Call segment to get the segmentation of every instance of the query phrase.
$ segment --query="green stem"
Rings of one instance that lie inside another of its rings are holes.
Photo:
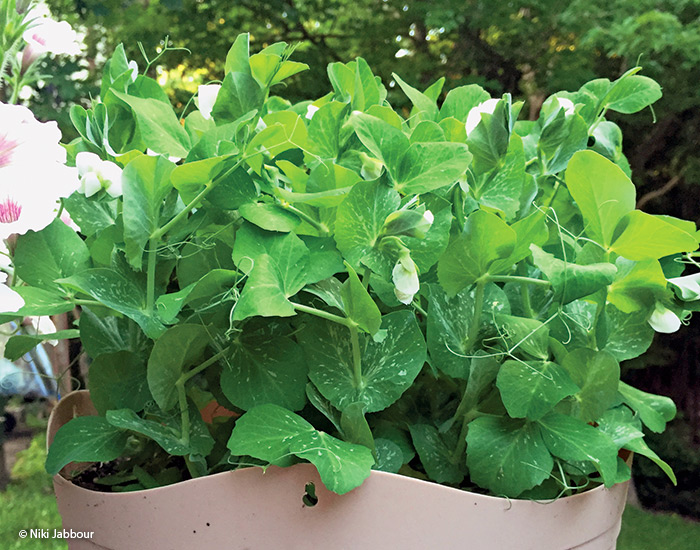
[[[355,387],[360,390],[364,388],[364,383],[362,375],[361,352],[359,342],[359,332],[356,324],[353,323],[352,325],[348,326],[350,333],[353,357],[353,372]]]
[[[153,310],[155,302],[155,281],[156,271],[157,249],[159,239],[155,238],[151,238],[149,242],[149,247],[147,253],[147,287],[146,291],[147,307],[147,311],[150,312]]]
[[[198,366],[190,370],[186,373],[183,373],[180,378],[183,384],[210,366],[214,364],[227,354],[230,350],[231,346],[229,346],[218,352],[210,358]]]
[[[371,270],[369,267],[365,267],[363,274],[362,281],[363,287],[364,285],[365,290],[368,290],[371,276]]]
[[[332,314],[328,312],[311,307],[296,303],[291,302],[292,305],[296,310],[313,315],[342,325],[348,327],[355,326],[349,319]]]
[[[289,203],[285,201],[280,201],[280,205],[285,209],[293,213],[313,227],[319,232],[320,236],[326,237],[330,235],[330,231],[328,227],[324,224],[316,220],[304,212],[293,206]]]
[[[466,446],[466,439],[468,432],[468,427],[470,422],[479,416],[479,412],[473,409],[464,415],[457,444],[452,455],[453,462],[456,463],[464,453]]]
[[[476,284],[474,303],[474,314],[469,328],[467,341],[464,348],[467,353],[471,351],[477,340],[479,332],[481,317],[483,309],[484,295],[485,286],[486,282],[483,280],[479,280]]]
[[[179,408],[180,406],[182,431],[181,438],[183,445],[188,446],[190,441],[190,420],[184,384],[182,377],[177,380],[175,384],[178,392]]]
[[[522,303],[524,314],[528,317],[533,318],[535,317],[534,313],[532,309],[529,291],[528,284],[527,282],[522,282],[520,286],[520,291]],[[525,265],[521,263],[518,267],[519,272],[526,271]]]
[[[91,307],[89,306],[109,307],[107,306],[106,306],[100,302],[95,300],[83,299],[72,299],[70,300],[74,305],[79,306],[86,306]]]
[[[552,194],[546,206],[547,209],[551,207],[561,186],[561,180],[557,177],[555,175],[555,183]]]
[[[529,277],[517,276],[495,276],[492,275],[488,276],[488,281],[505,283],[512,282],[517,283],[530,284],[549,287],[552,284],[548,281]]]
[[[453,194],[453,202],[455,210],[455,216],[457,220],[460,231],[463,230],[464,226],[466,222],[466,218],[464,210],[464,202],[465,198],[464,193],[460,185],[456,184]]]
[[[193,200],[188,203],[184,209],[163,226],[157,230],[151,235],[151,239],[155,239],[159,240],[171,229],[188,216],[191,211],[218,185],[218,183],[234,172],[244,162],[245,158],[242,158],[232,167],[212,180]]]

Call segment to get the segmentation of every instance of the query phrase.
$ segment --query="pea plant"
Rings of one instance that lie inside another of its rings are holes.
[[[636,211],[635,193],[619,127],[605,115],[637,113],[661,97],[660,85],[632,69],[616,80],[599,79],[547,99],[536,122],[518,118],[523,103],[491,95],[475,84],[442,92],[444,78],[421,91],[394,74],[392,84],[410,100],[410,109],[396,111],[387,100],[387,89],[363,59],[328,65],[331,90],[322,98],[293,104],[284,99],[284,80],[308,68],[290,59],[291,48],[280,42],[251,55],[248,35],[242,34],[229,50],[223,81],[202,86],[195,101],[178,117],[158,83],[137,71],[119,47],[105,67],[100,96],[89,109],[74,106],[70,116],[81,137],[68,145],[69,163],[75,160],[81,184],[61,205],[81,229],[78,234],[59,221],[19,236],[12,252],[16,291],[26,304],[11,316],[81,311],[77,325],[83,349],[91,359],[88,388],[99,415],[72,419],[58,431],[45,465],[52,475],[72,461],[102,461],[105,475],[95,481],[105,490],[133,490],[239,468],[312,462],[327,488],[341,495],[360,485],[376,469],[511,498],[554,498],[602,484],[610,486],[630,478],[625,449],[652,460],[675,481],[671,468],[644,443],[643,428],[659,433],[676,413],[671,399],[642,392],[620,380],[620,362],[644,354],[656,332],[673,332],[691,315],[700,297],[699,274],[683,274],[694,262],[699,237],[693,222]],[[27,337],[8,343],[8,355],[21,353]],[[221,413],[205,420],[200,411],[212,405]]]

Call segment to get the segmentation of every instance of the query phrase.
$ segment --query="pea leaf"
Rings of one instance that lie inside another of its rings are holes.
[[[244,333],[240,338],[240,343],[234,346],[230,359],[224,362],[221,375],[221,389],[232,404],[244,410],[249,410],[256,406],[271,403],[296,411],[302,409],[306,403],[307,365],[304,360],[300,347],[292,339],[282,336],[267,338]]]
[[[677,479],[670,465],[660,458],[647,444],[642,438],[637,438],[627,442],[625,448],[634,452],[635,453],[648,458],[654,462],[668,477],[675,487],[677,484]]]
[[[342,325],[318,319],[309,319],[305,328],[297,337],[303,348],[310,368],[309,377],[321,393],[338,409],[342,410],[351,403],[360,402],[365,403],[369,413],[384,409],[396,401],[413,382],[423,366],[426,357],[425,342],[412,312],[404,310],[385,315],[382,319],[382,328],[387,331],[383,340],[378,342],[362,334],[358,335],[361,358],[361,376],[359,381],[354,378],[353,352],[348,329]]]
[[[490,95],[482,88],[474,83],[470,85],[462,86],[453,89],[448,92],[440,109],[439,118],[442,120],[450,117],[454,117],[464,125],[470,110],[486,100],[490,99]]]
[[[108,462],[122,455],[126,446],[128,436],[128,432],[115,427],[108,423],[104,417],[96,416],[85,416],[72,419],[58,430],[48,452],[45,466],[47,471],[51,475],[56,475],[63,467],[72,462]]]
[[[50,340],[60,340],[80,337],[80,331],[71,329],[45,334],[21,334],[10,337],[5,344],[4,357],[11,361],[15,361],[45,341]]]
[[[613,441],[607,434],[583,421],[570,416],[552,412],[538,421],[544,442],[551,453],[555,456],[567,461],[590,461],[601,475],[606,486],[609,487],[615,484],[617,471],[617,448]]]
[[[90,396],[93,403],[100,414],[104,415],[108,410],[126,408],[137,412],[142,410],[152,398],[147,384],[145,360],[130,351],[119,351],[110,353],[103,353],[93,360],[89,368],[90,386]]]
[[[607,338],[602,342],[604,350],[612,355],[619,361],[633,359],[643,354],[651,345],[655,332],[647,322],[646,317],[638,312],[624,313],[612,305],[608,304],[605,311],[605,323]]]
[[[338,208],[335,227],[335,238],[338,248],[351,266],[355,269],[359,269],[361,260],[374,249],[387,216],[399,208],[400,202],[400,195],[381,181],[361,182],[356,184]]]
[[[660,433],[664,431],[667,422],[671,421],[676,416],[676,406],[670,398],[652,394],[639,390],[621,381],[618,388],[624,402],[638,414],[645,426],[655,433]]]
[[[441,285],[451,296],[473,283],[478,279],[488,274],[490,268],[497,260],[507,258],[514,250],[516,243],[516,232],[497,216],[479,209],[468,217],[464,232],[449,244],[443,256],[438,263],[438,277]]]
[[[42,230],[38,232],[30,231],[23,235],[18,236],[13,261],[18,277],[28,284],[38,288],[56,293],[63,294],[63,288],[55,281],[73,275],[90,267],[90,255],[86,245],[77,233],[60,220],[56,219]]]
[[[570,160],[565,175],[568,190],[580,209],[585,223],[585,231],[590,237],[606,247],[612,243],[615,230],[621,219],[635,208],[635,187],[628,177],[617,165],[594,151],[578,151]]]
[[[355,444],[362,445],[370,449],[375,456],[376,450],[374,438],[370,427],[365,416],[365,403],[357,403],[352,403],[346,407],[342,412],[340,420],[340,424],[344,440]]]
[[[343,284],[341,290],[341,294],[345,313],[349,319],[356,323],[361,329],[373,335],[378,331],[381,325],[381,314],[375,302],[371,297],[365,288],[354,270],[349,264],[345,264],[348,270],[348,278]]]
[[[653,103],[662,97],[661,88],[658,83],[650,78],[644,76],[632,74],[628,76],[623,75],[619,80],[614,83],[606,98],[605,106],[611,110],[626,114],[634,113]]]
[[[99,317],[88,308],[83,306],[79,321],[81,342],[90,357],[94,359],[102,354],[126,351],[141,355],[145,355],[150,342],[138,328],[133,321],[125,317],[117,317],[111,316]]]
[[[549,476],[554,464],[553,459],[543,441],[538,425],[526,421],[512,419],[505,417],[489,417],[485,416],[476,419],[470,423],[467,438],[467,463],[472,481],[496,494],[514,498],[523,492],[540,484]]]
[[[245,219],[261,228],[269,231],[290,232],[294,230],[301,222],[300,218],[294,214],[285,210],[277,205],[260,202],[252,202],[241,205],[239,209],[240,215]]]
[[[615,265],[608,263],[600,263],[580,266],[574,263],[565,262],[556,258],[535,245],[531,245],[534,263],[546,276],[551,283],[554,291],[555,300],[565,304],[592,294],[612,283],[617,272]]]
[[[170,105],[153,98],[140,98],[112,89],[111,91],[117,98],[130,107],[134,114],[143,141],[146,146],[156,152],[167,156],[186,157],[191,146],[190,138],[185,129],[181,126],[175,113]]]
[[[509,360],[503,363],[498,373],[496,384],[509,415],[514,418],[527,418],[531,420],[538,420],[554,408],[561,400],[578,392],[579,388],[573,381],[565,369],[555,363],[548,361],[531,361],[525,362]]]
[[[562,363],[562,367],[566,370],[573,381],[580,389],[576,392],[572,401],[572,414],[586,422],[596,421],[616,402],[620,375],[620,366],[614,356],[605,351],[596,351],[585,348],[579,348],[567,354]]]
[[[336,101],[332,101],[320,107],[314,114],[308,128],[308,134],[310,141],[310,151],[315,154],[323,158],[330,158],[334,159],[338,156],[340,148],[340,131],[348,108],[347,104]]]
[[[549,348],[549,329],[545,324],[535,319],[500,314],[496,316],[496,323],[502,327],[504,339],[511,352],[517,351],[525,353],[535,358],[546,361],[549,357],[548,346]]]
[[[409,147],[409,140],[400,129],[396,128],[379,118],[362,113],[354,113],[350,119],[350,123],[361,141],[373,156],[384,163],[393,180],[397,181],[399,162]]]
[[[163,411],[167,411],[174,407],[178,399],[176,383],[183,373],[184,368],[190,366],[200,359],[209,342],[208,334],[204,325],[182,324],[170,328],[156,341],[149,357],[147,369],[147,379],[149,388],[154,400]]]
[[[225,77],[212,110],[212,118],[219,124],[224,124],[234,122],[250,111],[256,111],[261,107],[264,100],[263,91],[249,71],[242,72],[236,71],[228,72]]]
[[[402,156],[396,170],[393,175],[397,190],[404,194],[425,193],[453,183],[466,173],[472,158],[466,145],[457,143],[435,142],[429,143],[412,143]]]
[[[617,231],[624,227],[621,233],[612,243],[611,250],[630,260],[637,261],[656,259],[678,253],[694,251],[698,245],[697,237],[669,223],[659,217],[635,210],[626,215],[621,221]]]
[[[525,163],[525,157],[522,140],[518,135],[512,134],[510,140],[503,165],[479,178],[473,189],[473,193],[477,201],[482,205],[502,211],[508,220],[514,218],[521,206],[520,202],[526,178]]]
[[[430,479],[438,483],[458,484],[464,479],[465,475],[464,467],[454,462],[453,455],[453,448],[448,447],[443,438],[436,427],[426,424],[417,424],[409,426],[412,440],[425,470]]]

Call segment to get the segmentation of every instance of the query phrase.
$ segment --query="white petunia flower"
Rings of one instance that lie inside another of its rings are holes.
[[[197,103],[200,112],[205,119],[210,119],[212,111],[217,99],[221,86],[220,84],[209,84],[207,85],[202,85],[198,86]]]
[[[76,157],[76,165],[80,179],[80,183],[78,191],[88,197],[92,196],[103,188],[111,197],[116,198],[122,195],[122,170],[119,166],[112,162],[101,159],[98,155],[88,152],[80,152]]]
[[[420,285],[416,266],[408,253],[404,253],[399,259],[393,269],[392,274],[392,279],[395,287],[394,292],[398,300],[402,303],[407,305],[411,303],[415,294],[419,291]]]
[[[672,333],[678,331],[681,325],[681,321],[677,315],[672,311],[663,306],[661,303],[657,302],[654,311],[648,321],[649,325],[657,332],[664,333]]]
[[[4,273],[0,272],[0,313],[15,313],[25,305],[24,299],[16,292],[4,284],[8,276]]]
[[[77,55],[81,53],[82,46],[78,39],[77,34],[66,21],[57,22],[47,17],[41,17],[34,20],[33,24],[23,33],[23,38],[27,44],[23,52],[22,65],[25,70],[39,57],[47,53],[58,55]]]
[[[467,136],[474,130],[481,121],[481,113],[489,114],[493,113],[500,99],[492,98],[481,103],[469,111],[465,126]]]
[[[0,188],[0,240],[14,233],[23,234],[30,230],[40,231],[54,220],[60,198],[69,196],[78,186],[77,170],[65,166],[66,152],[60,144],[61,134],[55,122],[43,123],[36,120],[31,112],[24,107],[0,103]]]

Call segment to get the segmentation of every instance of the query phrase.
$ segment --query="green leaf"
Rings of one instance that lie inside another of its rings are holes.
[[[344,410],[349,403],[364,402],[369,413],[384,409],[396,401],[411,385],[422,368],[426,358],[425,342],[412,312],[404,310],[385,315],[382,320],[382,329],[386,330],[386,336],[380,343],[360,333],[359,342],[361,357],[362,375],[359,385],[354,378],[353,354],[349,330],[344,326],[318,319],[309,319],[305,328],[297,337],[303,347],[310,370],[309,377],[324,397],[340,410]]]
[[[405,194],[425,193],[453,183],[466,174],[472,158],[465,144],[442,142],[412,143],[401,157],[396,171],[392,174],[398,191]]]
[[[250,73],[249,56],[249,33],[240,33],[237,37],[227,54],[225,62],[225,73],[236,72]]]
[[[102,354],[126,351],[139,355],[145,355],[150,343],[148,339],[133,321],[125,317],[116,317],[112,316],[98,317],[88,307],[83,307],[79,321],[81,342],[84,349],[91,358],[95,359]]]
[[[578,206],[583,216],[586,234],[606,247],[612,243],[615,229],[622,218],[635,209],[635,187],[625,173],[615,164],[599,154],[589,150],[576,153],[570,160],[565,175],[568,190]]]
[[[375,443],[377,456],[375,465],[373,469],[394,473],[398,473],[404,462],[403,459],[403,454],[400,447],[391,440],[382,438],[376,438]]]
[[[172,427],[153,420],[144,419],[138,416],[133,410],[127,409],[107,411],[106,418],[111,425],[124,430],[129,430],[140,434],[152,439],[165,450],[168,454],[176,456],[182,456],[190,453],[190,447],[184,444],[179,433]]]
[[[21,318],[27,316],[55,315],[68,312],[74,309],[74,304],[66,299],[63,294],[57,294],[55,290],[51,291],[29,286],[17,286],[12,289],[19,294],[25,301],[25,305],[16,312],[8,314],[7,319]],[[3,314],[0,319],[6,318]]]
[[[104,268],[96,268],[87,270],[65,279],[61,279],[60,283],[86,293],[96,300],[136,321],[149,338],[157,338],[164,332],[165,328],[155,312],[147,310],[146,303],[145,288],[120,272],[112,269]]]
[[[670,398],[652,394],[639,390],[621,381],[618,388],[624,402],[638,414],[645,426],[655,433],[660,433],[664,431],[667,422],[670,422],[676,416],[676,406]]]
[[[147,155],[141,155],[127,165],[122,174],[123,195],[124,238],[126,245],[127,258],[130,264],[138,270],[142,269],[142,258],[147,243],[153,233],[159,229],[164,200],[172,188],[170,181],[170,175],[175,167],[173,163],[162,156],[155,157]]]
[[[549,329],[545,324],[535,319],[500,314],[496,316],[496,323],[501,327],[501,331],[511,353],[516,351],[523,352],[535,358],[546,361],[549,357]]]
[[[531,361],[525,362],[508,360],[502,364],[497,377],[497,386],[509,415],[514,418],[527,418],[531,420],[538,420],[550,411],[563,399],[578,392],[580,388],[572,380],[566,370],[555,363],[548,361]]]
[[[207,330],[203,325],[184,324],[171,327],[156,341],[149,357],[147,371],[147,380],[149,388],[154,400],[163,411],[168,411],[177,404],[178,397],[176,383],[183,373],[185,368],[198,362],[202,362],[202,355],[209,342]]]
[[[308,127],[308,136],[310,140],[310,151],[315,154],[323,158],[329,158],[334,159],[338,156],[340,148],[340,132],[347,110],[347,104],[336,101],[332,101],[320,107],[313,116]]]
[[[412,440],[427,475],[434,481],[438,483],[457,484],[461,483],[465,476],[464,468],[459,466],[453,459],[453,449],[447,446],[436,427],[426,424],[416,424],[409,426]]]
[[[654,305],[657,300],[665,298],[667,282],[665,275],[658,260],[647,260],[639,262],[633,262],[620,257],[616,261],[618,272],[614,282],[608,288],[607,300],[621,311],[628,313],[650,308]]]
[[[131,108],[137,121],[142,140],[147,147],[160,154],[167,156],[186,157],[191,147],[190,139],[188,134],[180,123],[171,106],[153,98],[141,98],[129,95],[112,89],[115,96]]]
[[[435,101],[425,95],[402,80],[396,73],[392,73],[392,76],[399,85],[402,90],[411,101],[418,114],[424,114],[425,120],[429,120],[436,121],[438,114],[438,108]]]
[[[74,418],[59,428],[49,449],[45,467],[47,472],[51,475],[56,475],[63,467],[72,462],[108,462],[121,456],[125,449],[128,437],[128,433],[109,424],[104,417],[96,416],[85,416]]]
[[[478,184],[474,187],[473,192],[477,201],[482,205],[502,211],[508,220],[515,217],[521,206],[520,202],[526,178],[525,163],[525,157],[522,140],[518,135],[512,134],[510,140],[503,166],[484,176]]]
[[[409,147],[409,140],[401,130],[376,117],[361,113],[353,113],[349,120],[358,137],[373,156],[383,162],[395,181],[396,179],[400,160]]]
[[[270,249],[270,254],[260,254],[253,258],[254,264],[252,271],[234,310],[233,320],[241,320],[254,315],[267,316],[291,316],[295,314],[294,308],[288,299],[299,291],[307,282],[307,274],[310,255],[308,249],[300,239],[294,234],[288,234],[279,240],[275,240]]]
[[[112,226],[116,223],[117,213],[117,200],[107,200],[107,196],[100,200],[87,198],[81,193],[75,192],[69,197],[63,199],[62,202],[66,210],[70,215],[72,220],[80,227],[80,232],[87,237],[89,237],[102,230]]]
[[[542,130],[538,144],[538,155],[546,168],[544,174],[556,174],[567,167],[568,162],[576,152],[586,149],[588,140],[588,126],[581,116],[577,114],[566,116],[564,109],[560,109],[554,119],[546,124]]]
[[[556,413],[551,413],[538,421],[544,442],[551,453],[555,456],[567,461],[590,461],[601,475],[606,486],[609,487],[615,484],[617,469],[617,448],[610,436],[581,420],[568,416]]]
[[[249,112],[259,110],[264,100],[264,93],[260,86],[249,72],[228,72],[225,77],[212,110],[212,117],[218,125],[235,122]]]
[[[635,453],[648,458],[654,462],[668,477],[675,487],[677,484],[677,479],[670,465],[660,458],[647,444],[641,437],[627,442],[625,448],[634,452]]]
[[[620,365],[613,355],[605,351],[596,351],[585,348],[572,350],[564,359],[562,365],[573,381],[580,389],[574,396],[572,403],[572,414],[586,422],[595,422],[616,402],[620,375]]]
[[[470,110],[486,100],[490,99],[490,95],[482,88],[476,84],[472,84],[455,88],[448,92],[440,109],[439,118],[443,120],[449,117],[453,117],[459,121],[464,125]]]
[[[614,83],[610,91],[606,97],[605,105],[607,109],[626,114],[631,114],[639,111],[655,102],[662,97],[662,93],[660,85],[650,78],[639,75],[624,76]]]
[[[691,252],[697,250],[698,242],[695,236],[665,221],[661,218],[641,211],[635,210],[625,216],[618,227],[617,232],[624,227],[621,233],[612,243],[611,250],[630,260],[637,261],[656,259],[682,252]]]
[[[643,354],[651,345],[655,332],[647,322],[646,317],[638,312],[626,313],[609,304],[605,311],[605,324],[607,331],[607,338],[602,349],[614,356],[619,361],[633,359]]]
[[[449,294],[453,295],[489,273],[490,266],[497,260],[507,258],[514,250],[516,243],[516,232],[497,216],[479,209],[468,217],[464,232],[449,244],[443,256],[438,263],[438,276],[440,283]]]
[[[554,299],[563,305],[592,294],[612,283],[617,272],[615,265],[608,263],[600,263],[580,266],[576,264],[563,261],[544,251],[536,245],[531,245],[534,263],[546,276],[552,285],[554,292]]]
[[[355,271],[349,264],[346,264],[348,272],[348,278],[343,284],[341,290],[341,295],[346,315],[350,320],[357,324],[359,328],[373,336],[379,329],[381,325],[381,314],[375,302],[369,294],[360,280]]]
[[[307,460],[315,465],[326,488],[338,494],[344,494],[359,486],[371,474],[371,468],[375,462],[371,452],[368,448],[361,445],[353,445],[337,439],[323,432],[314,430],[300,434],[291,441],[290,452],[303,459]]]
[[[70,228],[60,220],[57,219],[39,232],[29,231],[25,234],[18,236],[13,261],[17,276],[26,283],[35,287],[56,293],[63,293],[62,287],[54,281],[73,275],[90,267],[90,257],[88,249],[82,239]]]
[[[223,363],[221,378],[221,390],[231,403],[244,410],[249,410],[257,406],[270,403],[295,411],[302,409],[306,403],[307,366],[299,346],[292,340],[284,336],[262,337],[244,332],[239,339],[239,343],[234,345],[231,357]]]
[[[104,415],[108,410],[125,408],[140,412],[152,398],[147,384],[145,360],[130,351],[120,351],[111,353],[103,353],[93,360],[89,367],[90,394],[91,400],[100,414]]]
[[[335,238],[338,248],[343,254],[348,263],[355,269],[360,269],[360,261],[374,249],[387,216],[399,208],[400,202],[400,197],[398,193],[380,181],[374,182],[361,182],[356,184],[338,208],[337,212],[335,230]]]
[[[501,166],[508,149],[510,133],[506,125],[506,100],[500,100],[492,114],[482,113],[480,122],[469,134],[467,142],[470,151],[473,156],[473,169],[478,173],[484,173]]]
[[[33,349],[38,345],[47,340],[58,340],[76,338],[80,337],[80,331],[72,329],[59,331],[54,333],[29,335],[25,334],[21,334],[10,337],[5,344],[4,357],[11,361],[15,361]]]
[[[473,482],[497,495],[516,497],[524,491],[533,488],[549,477],[554,464],[553,460],[544,443],[537,425],[529,422],[502,417],[485,416],[476,419],[470,423],[467,438],[467,465]]]
[[[240,215],[248,221],[268,231],[292,232],[302,221],[294,214],[285,210],[277,205],[260,202],[251,202],[241,206],[239,210]]]
[[[272,464],[280,466],[290,466],[293,461],[290,445],[294,438],[304,433],[315,432],[313,426],[301,417],[277,405],[271,404],[265,404],[254,408],[244,414],[237,420],[227,445],[233,455],[244,456],[251,456]]]
[[[368,448],[376,455],[376,449],[373,435],[365,416],[366,405],[363,403],[351,403],[342,411],[340,423],[344,440],[355,444],[362,445]]]

